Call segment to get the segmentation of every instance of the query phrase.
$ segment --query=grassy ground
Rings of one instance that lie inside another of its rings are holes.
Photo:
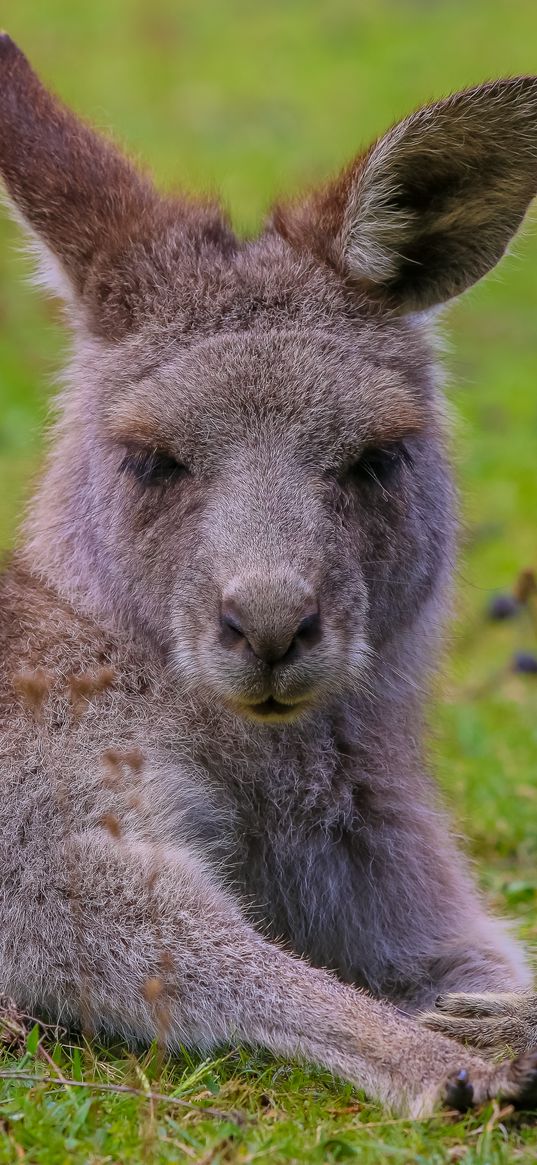
[[[98,0],[84,5],[67,0],[3,0],[2,22],[64,96],[100,125],[110,126],[152,165],[160,180],[222,189],[240,229],[253,229],[273,196],[329,171],[396,117],[426,98],[496,74],[537,71],[537,10],[532,0],[379,0],[273,0],[263,5],[240,0]],[[488,623],[483,614],[493,592],[511,590],[521,569],[537,565],[537,330],[535,325],[537,238],[535,219],[501,271],[451,312],[450,398],[459,414],[455,450],[463,492],[466,526],[457,599],[457,621],[432,722],[436,768],[459,825],[468,836],[481,880],[494,905],[516,917],[519,931],[530,944],[537,942],[537,678],[514,674],[509,664],[515,650],[537,650],[536,630],[529,609],[507,624]],[[492,1108],[464,1120],[444,1117],[425,1123],[389,1122],[378,1109],[328,1077],[237,1051],[205,1064],[186,1055],[161,1070],[153,1053],[134,1059],[123,1050],[73,1047],[31,1030],[0,1062],[0,1069],[133,1088],[143,1095],[56,1084],[0,1083],[0,1162],[85,1163],[140,1161],[252,1162],[313,1161],[488,1163],[537,1161],[537,1127]],[[48,391],[63,343],[54,311],[24,285],[25,264],[16,250],[16,230],[3,222],[0,240],[0,545],[11,545],[20,504],[39,465]],[[151,1090],[171,1098],[150,1099]]]

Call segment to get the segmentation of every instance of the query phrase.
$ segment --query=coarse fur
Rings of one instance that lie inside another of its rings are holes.
[[[500,258],[537,188],[537,80],[528,78],[486,85],[425,109],[400,124],[332,184],[295,207],[278,208],[258,239],[239,242],[218,207],[158,196],[150,182],[47,92],[9,37],[0,37],[0,166],[9,198],[36,242],[43,280],[64,298],[76,340],[45,472],[14,557],[1,582],[0,990],[17,1003],[90,1030],[206,1047],[234,1038],[326,1065],[401,1112],[425,1114],[442,1098],[459,1106],[497,1094],[527,1104],[536,1092],[537,1055],[494,1066],[411,1018],[443,992],[516,992],[529,984],[525,958],[501,923],[487,915],[423,768],[422,711],[452,567],[455,520],[443,411],[425,313],[478,279]]]

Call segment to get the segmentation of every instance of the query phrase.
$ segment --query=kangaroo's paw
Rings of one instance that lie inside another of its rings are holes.
[[[424,1013],[419,1017],[421,1022],[430,1029],[461,1042],[468,1043],[490,1053],[508,1049],[514,1052],[522,1052],[537,1047],[537,995],[510,993],[456,993],[439,996],[434,1011]]]
[[[444,1095],[444,1104],[449,1107],[464,1111],[475,1105],[480,1105],[493,1098],[509,1102],[519,1109],[537,1110],[537,1050],[523,1054],[512,1061],[506,1061],[494,1068],[481,1070],[475,1068],[470,1071],[463,1069],[448,1079]]]

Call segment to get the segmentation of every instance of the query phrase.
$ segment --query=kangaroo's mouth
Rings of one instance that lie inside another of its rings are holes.
[[[283,723],[295,720],[302,714],[309,705],[309,701],[303,699],[290,703],[286,703],[271,696],[263,701],[242,705],[240,711],[251,718],[266,723]]]

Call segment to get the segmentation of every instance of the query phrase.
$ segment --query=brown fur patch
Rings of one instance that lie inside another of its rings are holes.
[[[91,700],[109,689],[115,682],[117,677],[111,668],[105,667],[99,669],[93,673],[84,673],[68,677],[68,684],[72,705],[76,715],[80,715],[84,710],[85,705]]]
[[[50,692],[53,682],[53,677],[40,669],[35,671],[18,673],[13,676],[13,686],[16,692],[36,716],[40,716],[45,701]]]

